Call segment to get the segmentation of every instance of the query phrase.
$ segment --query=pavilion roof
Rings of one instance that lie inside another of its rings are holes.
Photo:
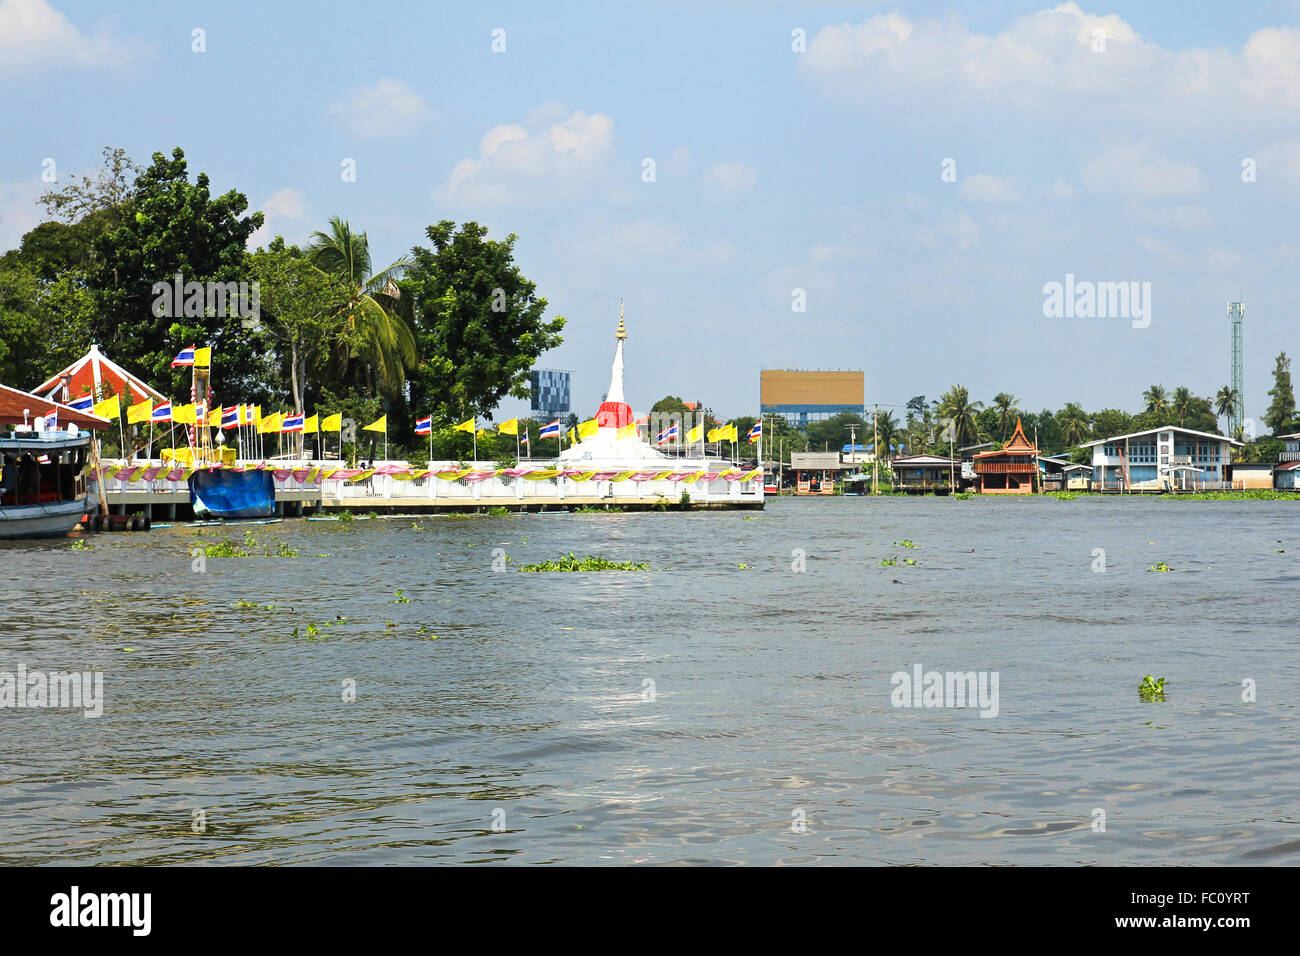
[[[1017,418],[1016,426],[1012,436],[1002,449],[979,453],[973,456],[977,459],[1012,454],[1037,455],[1038,449],[1024,435],[1021,420]]]
[[[71,423],[85,429],[106,429],[109,424],[108,420],[85,412],[78,411],[67,406],[37,395],[6,386],[0,384],[0,424],[19,425],[38,416],[45,416],[51,411],[57,411],[59,425]]]
[[[168,400],[163,394],[110,360],[100,351],[97,344],[92,344],[86,355],[33,389],[33,394],[50,397],[60,391],[64,374],[70,376],[69,401],[93,394],[97,401],[109,396],[103,386],[111,388],[113,394],[122,395],[129,389],[133,403],[139,403],[147,398],[159,402],[164,402]]]

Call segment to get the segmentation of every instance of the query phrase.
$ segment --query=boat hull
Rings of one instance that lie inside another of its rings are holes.
[[[263,471],[235,472],[222,470],[215,471],[201,470],[194,473],[189,480],[191,502],[196,518],[260,518],[272,516],[275,512],[274,483],[270,473]]]
[[[96,507],[97,501],[92,494],[80,498],[50,504],[0,508],[0,539],[15,539],[63,536],[73,530],[85,514]]]

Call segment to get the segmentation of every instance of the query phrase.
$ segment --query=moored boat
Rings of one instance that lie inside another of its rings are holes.
[[[0,460],[4,474],[0,481],[0,539],[27,538],[63,535],[74,529],[84,516],[98,507],[99,498],[88,486],[87,466],[90,435],[86,433],[16,431],[0,435]]]

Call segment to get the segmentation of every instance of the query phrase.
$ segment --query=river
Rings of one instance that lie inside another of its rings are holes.
[[[102,671],[103,716],[50,707],[0,709],[0,863],[419,864],[1294,864],[1300,861],[1300,764],[1297,760],[1297,501],[886,498],[777,499],[763,512],[426,517],[249,525],[259,548],[285,543],[297,556],[206,558],[197,571],[190,549],[245,530],[185,527],[93,536],[82,551],[69,540],[0,543],[0,671]],[[994,706],[895,706],[894,674],[916,669],[997,677]],[[650,571],[523,573],[518,566],[572,552],[651,564]],[[1140,701],[1137,686],[1146,673],[1169,680],[1167,701]]]

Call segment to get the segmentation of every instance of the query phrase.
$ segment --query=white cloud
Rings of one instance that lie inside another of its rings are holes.
[[[944,209],[935,225],[923,227],[915,231],[916,239],[928,247],[934,247],[947,240],[963,250],[969,250],[979,238],[979,229],[974,219],[965,213],[959,212],[955,213]]]
[[[266,246],[276,235],[283,235],[289,244],[299,244],[306,239],[308,206],[306,196],[302,191],[291,188],[283,188],[273,193],[259,208],[264,215],[264,224],[247,239],[246,247],[250,250]]]
[[[1240,255],[1226,250],[1214,248],[1207,251],[1204,257],[1205,266],[1212,271],[1222,273],[1232,272],[1244,258]]]
[[[433,117],[434,111],[421,97],[400,80],[393,78],[382,78],[375,83],[350,90],[345,98],[330,104],[329,113],[348,131],[362,138],[373,139],[400,136],[423,124]]]
[[[1223,48],[1171,50],[1145,40],[1119,16],[1088,14],[1072,1],[1016,18],[995,35],[972,31],[956,18],[913,20],[894,12],[858,22],[827,26],[816,33],[798,62],[803,74],[832,94],[855,100],[871,111],[893,111],[913,121],[947,125],[954,113],[966,113],[976,104],[1022,110],[1067,125],[1102,117],[1111,128],[1122,117],[1137,117],[1164,125],[1200,126],[1265,117],[1287,124],[1300,102],[1300,31],[1291,28],[1258,30],[1235,52]],[[1104,38],[1104,51],[1094,50],[1098,37]],[[910,108],[923,100],[926,109]]]
[[[995,203],[1017,202],[1021,197],[1020,191],[1013,179],[1005,178],[989,174],[974,174],[963,181],[960,188],[962,196],[969,201]]]
[[[1199,192],[1205,188],[1205,179],[1194,164],[1172,162],[1147,145],[1128,147],[1113,147],[1085,164],[1081,172],[1083,184],[1092,191],[1100,193],[1148,197],[1155,196],[1173,196]]]
[[[1074,187],[1062,179],[1058,178],[1051,184],[1049,191],[1054,198],[1063,199],[1071,199],[1076,195],[1077,191]]]
[[[712,164],[703,172],[701,179],[712,198],[719,199],[732,198],[752,188],[757,182],[757,173],[753,168],[739,162],[726,162]]]
[[[71,65],[83,67],[117,66],[130,60],[125,45],[102,28],[92,36],[84,34],[44,0],[0,0],[0,70],[26,68],[38,63],[62,66]]]
[[[1176,206],[1165,208],[1140,208],[1135,211],[1137,217],[1154,226],[1180,229],[1191,229],[1208,227],[1212,222],[1212,217],[1206,208],[1196,206]]]
[[[1300,138],[1272,143],[1259,152],[1256,174],[1258,182],[1270,185],[1276,182],[1292,187],[1300,185]]]
[[[505,124],[492,127],[480,138],[478,158],[466,157],[455,163],[446,181],[434,189],[434,199],[449,204],[493,204],[522,198],[517,186],[523,182],[580,183],[601,167],[612,147],[614,136],[612,118],[600,113],[590,114],[549,103],[531,111],[524,124]],[[526,192],[533,196],[554,194],[532,188]]]

